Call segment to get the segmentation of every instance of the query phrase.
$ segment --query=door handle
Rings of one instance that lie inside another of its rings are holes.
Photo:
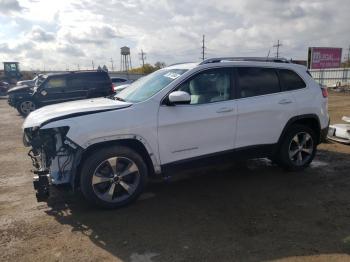
[[[279,104],[283,104],[281,105],[293,103],[293,101],[289,99],[283,99],[279,101]]]
[[[219,109],[215,112],[220,113],[224,113],[233,111],[233,108],[225,107]]]

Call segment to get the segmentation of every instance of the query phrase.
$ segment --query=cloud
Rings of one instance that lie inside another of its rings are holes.
[[[46,32],[42,27],[35,25],[37,26],[33,26],[32,30],[28,33],[29,38],[35,41],[42,42],[47,42],[55,40],[55,36],[54,34],[50,32]]]
[[[64,54],[68,56],[80,57],[85,56],[85,54],[81,49],[76,46],[69,44],[62,44],[57,47],[56,50],[57,51],[60,53]]]
[[[0,0],[0,13],[21,12],[20,16],[9,16],[4,19],[0,15],[1,37],[0,52],[10,59],[15,55],[19,54],[21,64],[40,63],[52,64],[54,68],[65,69],[67,64],[91,67],[91,59],[96,64],[109,64],[112,57],[117,68],[120,60],[120,47],[126,45],[131,47],[132,63],[138,66],[139,60],[138,54],[142,48],[147,54],[147,62],[153,63],[160,60],[168,64],[184,61],[198,61],[201,56],[202,35],[206,34],[206,56],[266,56],[270,49],[272,56],[276,51],[271,47],[279,39],[283,45],[280,50],[283,57],[298,59],[306,59],[308,46],[331,46],[347,48],[349,44],[348,33],[350,29],[348,18],[350,7],[347,0],[324,1],[320,0],[267,0],[263,1],[259,0],[211,0],[195,2],[191,0],[174,1],[166,0],[116,0],[110,1],[78,0],[59,0],[53,5],[51,1],[40,0],[36,1],[26,1]],[[27,45],[26,50],[22,46]]]
[[[36,47],[34,43],[26,40],[23,42],[19,43],[11,45],[11,46],[7,43],[0,43],[0,53],[5,54],[19,54],[24,51],[32,50],[36,49]]]
[[[10,14],[14,12],[19,12],[23,9],[22,8],[19,3],[18,0],[0,0],[0,14],[6,14],[4,15]]]
[[[116,38],[120,38],[115,29],[111,28],[112,27],[105,25],[101,25],[103,26],[88,26],[82,30],[82,29],[78,27],[74,28],[70,28],[66,31],[67,30],[62,30],[63,32],[63,38],[73,44],[92,44],[101,45]]]
[[[5,54],[11,54],[16,52],[16,50],[10,48],[8,44],[6,43],[0,43],[0,53]]]

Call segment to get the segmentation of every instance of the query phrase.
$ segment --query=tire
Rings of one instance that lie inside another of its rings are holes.
[[[281,166],[287,170],[292,171],[300,171],[304,169],[309,166],[313,159],[316,153],[317,145],[315,132],[310,128],[306,126],[296,124],[289,128],[289,129],[284,137],[279,150],[279,156],[276,162]]]
[[[29,113],[33,111],[37,108],[35,103],[33,101],[29,100],[25,100],[20,102],[19,102],[16,108],[17,108],[18,112],[23,116],[27,116]]]
[[[81,170],[80,181],[81,190],[85,198],[91,203],[97,206],[110,209],[117,208],[128,205],[137,199],[142,192],[147,183],[148,173],[147,167],[145,161],[137,152],[130,148],[123,146],[114,146],[112,147],[106,148],[94,151],[84,162]]]

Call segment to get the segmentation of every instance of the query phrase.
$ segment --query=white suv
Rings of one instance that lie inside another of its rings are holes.
[[[279,165],[290,170],[301,170],[308,166],[313,159],[318,145],[326,135],[329,123],[327,104],[327,90],[321,88],[308,73],[305,67],[291,63],[283,59],[239,58],[216,58],[197,63],[177,64],[157,71],[135,82],[115,97],[83,100],[48,106],[32,112],[23,123],[25,144],[31,147],[30,155],[36,168],[34,183],[38,198],[47,196],[51,185],[69,184],[74,188],[80,188],[87,199],[97,205],[109,208],[121,207],[136,199],[144,189],[148,177],[160,174],[167,174],[169,169],[191,161],[216,158],[219,162],[223,154],[232,155],[232,161],[237,159],[267,157]]]

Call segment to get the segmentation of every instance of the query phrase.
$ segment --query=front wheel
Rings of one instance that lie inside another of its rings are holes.
[[[288,170],[297,171],[305,169],[312,161],[315,155],[317,146],[315,132],[310,128],[306,126],[300,125],[293,125],[288,131],[284,138],[280,148],[278,165],[279,164]]]
[[[124,206],[136,200],[143,190],[147,181],[147,167],[142,157],[136,152],[128,147],[120,146],[116,146],[95,151],[93,154],[84,161],[80,178],[81,188],[83,194],[87,200],[96,205],[105,208],[116,208]]]
[[[18,112],[23,116],[27,116],[28,114],[36,109],[36,106],[34,102],[29,100],[25,100],[25,101],[20,102],[17,107]]]

